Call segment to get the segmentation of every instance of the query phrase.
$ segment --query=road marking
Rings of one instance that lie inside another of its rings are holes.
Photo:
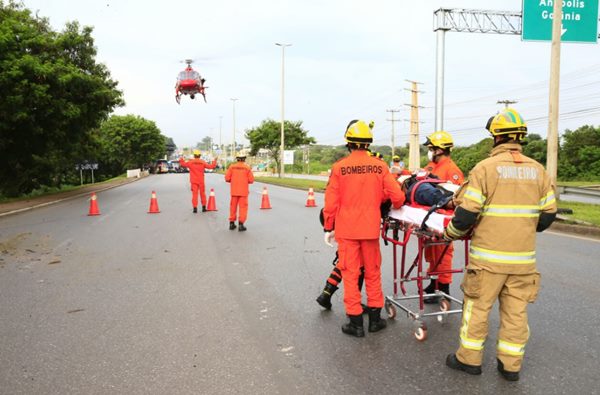
[[[566,233],[550,231],[543,232],[545,233],[560,236],[568,237],[582,240],[595,242],[600,244],[600,240],[592,238],[585,237]]]

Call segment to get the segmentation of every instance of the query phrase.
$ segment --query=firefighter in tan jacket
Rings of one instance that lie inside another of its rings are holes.
[[[527,304],[535,302],[540,286],[540,275],[536,268],[536,233],[545,230],[555,219],[557,208],[553,187],[544,167],[534,160],[523,155],[521,143],[527,132],[526,123],[514,109],[508,108],[489,120],[486,127],[494,138],[494,147],[489,158],[478,163],[471,171],[467,181],[461,188],[456,198],[458,206],[451,222],[443,235],[448,241],[463,237],[472,229],[472,236],[469,254],[470,261],[461,286],[464,293],[464,300],[459,348],[456,353],[448,355],[446,362],[447,366],[474,375],[480,375],[484,345],[488,332],[488,316],[495,301],[499,300],[500,325],[496,347],[498,370],[507,381],[518,381],[526,344],[530,335],[527,318]]]

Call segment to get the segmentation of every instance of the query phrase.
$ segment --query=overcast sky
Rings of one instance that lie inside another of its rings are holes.
[[[55,30],[62,30],[65,22],[74,20],[94,28],[93,35],[98,51],[97,60],[106,64],[124,94],[126,105],[116,110],[117,114],[135,114],[154,121],[164,134],[173,138],[179,147],[191,146],[209,134],[216,142],[231,143],[233,131],[233,107],[231,98],[236,98],[236,140],[242,139],[244,131],[257,125],[266,118],[281,120],[281,49],[275,42],[292,43],[285,51],[285,97],[286,119],[300,122],[320,144],[342,145],[344,128],[350,119],[375,120],[375,144],[390,144],[391,128],[389,109],[401,109],[395,118],[408,119],[410,96],[406,79],[422,82],[420,140],[434,129],[436,35],[433,31],[433,11],[441,7],[521,11],[521,0],[374,0],[370,1],[340,0],[169,0],[24,0],[25,6],[48,18]],[[501,108],[497,100],[519,100],[514,107],[529,121],[530,131],[545,136],[547,127],[550,43],[522,42],[519,36],[449,32],[446,37],[445,129],[452,133],[459,145],[472,144],[487,136],[484,126],[488,118]],[[600,47],[595,44],[562,44],[560,131],[586,124],[600,125]],[[193,65],[206,79],[208,103],[183,97],[180,106],[174,100],[174,86],[177,74],[185,65],[179,62],[186,58],[198,59]],[[396,122],[396,146],[405,145],[408,137],[408,122]]]

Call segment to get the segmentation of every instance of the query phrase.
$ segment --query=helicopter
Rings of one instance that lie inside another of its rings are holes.
[[[175,88],[176,92],[175,98],[177,103],[180,104],[181,95],[188,95],[189,93],[191,99],[194,99],[196,94],[201,94],[206,102],[205,89],[204,83],[205,79],[200,76],[200,74],[191,67],[193,60],[187,58],[184,62],[188,65],[186,68],[178,74]]]

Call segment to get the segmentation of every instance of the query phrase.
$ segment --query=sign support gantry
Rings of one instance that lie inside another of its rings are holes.
[[[490,33],[520,35],[522,31],[522,12],[465,9],[448,9],[440,8],[434,12],[434,30],[436,33],[436,89],[435,112],[435,131],[443,130],[444,79],[444,68],[445,34],[448,31],[476,33]]]

